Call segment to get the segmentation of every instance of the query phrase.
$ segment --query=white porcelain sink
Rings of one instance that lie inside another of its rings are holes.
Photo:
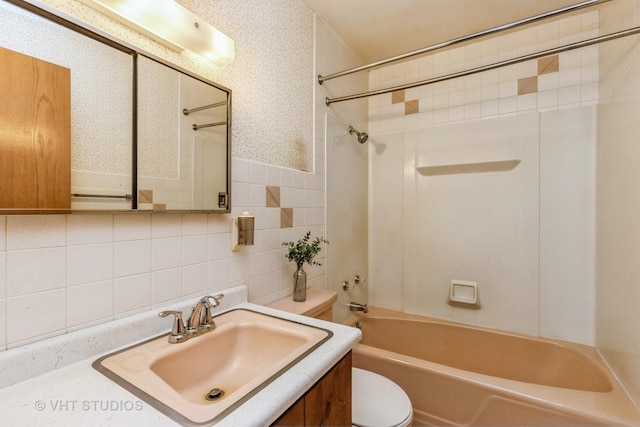
[[[179,344],[168,344],[167,334],[100,358],[92,364],[96,369],[159,410],[183,424],[209,423],[218,421],[264,387],[332,336],[332,332],[327,330],[244,309],[236,309],[214,317],[217,329]]]

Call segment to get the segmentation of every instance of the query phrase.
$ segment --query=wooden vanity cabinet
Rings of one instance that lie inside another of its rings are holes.
[[[352,426],[351,382],[352,356],[350,352],[326,374],[302,397],[283,414],[272,426]]]

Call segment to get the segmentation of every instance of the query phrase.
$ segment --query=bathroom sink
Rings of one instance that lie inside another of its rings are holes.
[[[331,337],[331,331],[245,309],[236,309],[214,317],[217,326],[215,330],[180,344],[170,344],[166,334],[105,356],[95,361],[93,367],[152,406],[183,424],[215,423],[235,409]]]

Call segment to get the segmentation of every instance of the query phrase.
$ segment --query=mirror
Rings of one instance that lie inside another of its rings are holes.
[[[50,208],[44,206],[0,205],[0,213],[59,212],[115,210],[229,212],[230,168],[230,90],[151,56],[95,33],[21,0],[1,0],[0,5],[0,46],[70,70],[70,165],[70,209]],[[12,119],[6,112],[11,102],[0,95],[0,124],[2,128],[10,128]],[[5,134],[0,141],[0,156],[6,150],[11,137]],[[209,105],[217,106],[184,115],[182,111]],[[19,182],[5,180],[2,186],[16,186]],[[217,125],[193,129],[193,125],[207,125],[213,123]]]
[[[138,210],[216,210],[225,208],[227,188],[227,109],[229,93],[186,74],[174,70],[149,58],[140,55],[137,59],[138,79],[138,140]]]

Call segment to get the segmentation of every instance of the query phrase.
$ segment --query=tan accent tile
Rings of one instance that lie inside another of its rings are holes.
[[[166,211],[166,204],[153,204],[153,211],[156,212],[162,212]]]
[[[418,113],[419,111],[419,100],[413,100],[405,102],[405,115]]]
[[[526,94],[535,93],[537,92],[537,75],[532,77],[524,78],[518,80],[518,95],[522,95]]]
[[[559,71],[559,56],[557,55],[541,58],[538,61],[538,75],[551,73]]]
[[[399,90],[401,91],[392,92],[392,104],[395,104],[405,102],[405,91],[403,90]]]
[[[293,208],[281,208],[281,228],[289,228],[293,227]]]
[[[267,186],[266,189],[266,207],[280,207],[280,187],[271,186]]]
[[[153,190],[139,190],[138,199],[138,203],[153,203]]]

